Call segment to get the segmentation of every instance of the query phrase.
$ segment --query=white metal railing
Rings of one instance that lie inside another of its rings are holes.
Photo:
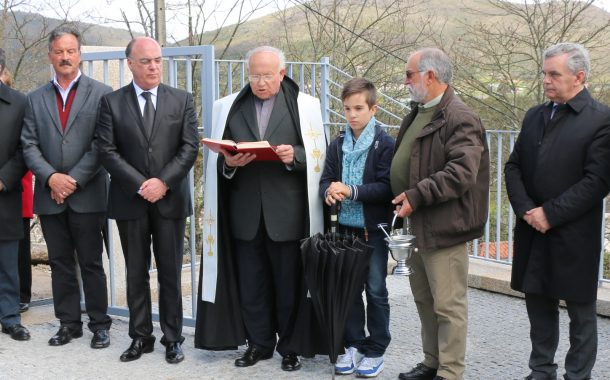
[[[214,100],[238,91],[247,83],[247,69],[244,60],[215,60],[213,47],[209,46],[163,48],[168,84],[194,93],[202,123],[200,130],[202,135],[210,136],[211,128],[212,109]],[[515,216],[506,197],[503,175],[503,167],[514,145],[518,131],[493,131],[487,132],[491,164],[491,183],[489,192],[490,212],[483,237],[473,241],[471,254],[472,258],[508,264],[512,263],[513,229]],[[318,62],[287,62],[287,75],[293,79],[303,91],[319,98],[321,103],[321,110],[328,138],[338,129],[345,125],[340,98],[343,83],[353,76],[331,65],[329,58],[323,58]],[[112,85],[115,89],[128,83],[124,52],[82,53],[85,74]],[[195,225],[199,220],[192,216],[189,220],[188,243],[191,262],[184,266],[191,276],[191,316],[185,315],[185,324],[193,326],[196,308],[199,255],[195,248]],[[379,106],[377,117],[389,130],[396,129],[409,109],[405,103],[378,92]],[[127,316],[127,309],[117,304],[117,295],[115,289],[115,273],[109,273],[111,313]],[[604,222],[602,262],[600,268],[600,281],[610,281],[603,276],[605,250],[608,246],[608,233]],[[203,181],[195,183],[191,171],[192,197],[202,193]],[[116,260],[111,235],[109,255],[111,262]]]

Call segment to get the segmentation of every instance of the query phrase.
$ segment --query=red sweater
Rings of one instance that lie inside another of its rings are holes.
[[[33,218],[33,187],[32,172],[28,171],[21,180],[22,188],[22,217],[30,219]]]
[[[75,83],[72,88],[71,88],[67,98],[65,107],[64,108],[62,96],[56,89],[56,97],[58,109],[59,114],[61,123],[63,129],[65,129],[70,112],[71,107],[74,99],[76,90],[79,83]]]

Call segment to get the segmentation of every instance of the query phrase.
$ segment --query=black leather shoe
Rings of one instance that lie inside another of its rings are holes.
[[[537,375],[530,374],[523,379],[526,380],[556,380],[557,378],[556,374],[552,375],[541,375],[537,374]],[[565,374],[563,378],[567,380],[568,378]]]
[[[25,327],[20,324],[14,324],[16,325],[8,326],[9,327],[2,326],[2,327],[1,331],[6,334],[9,334],[12,339],[20,341],[24,341],[29,340],[31,336],[30,335],[29,331]]]
[[[110,344],[110,340],[109,331],[105,329],[94,331],[90,346],[95,349],[105,348],[109,346]]]
[[[19,309],[20,313],[22,313],[28,310],[29,310],[29,303],[20,303],[19,305]]]
[[[171,342],[173,343],[168,343],[166,346],[166,353],[165,358],[168,363],[173,364],[179,363],[184,360],[184,356],[183,352],[181,348],[181,343],[179,342]]]
[[[151,335],[147,337],[141,337],[133,339],[131,344],[127,350],[123,352],[119,359],[123,362],[127,362],[139,359],[143,353],[151,353],[154,349],[155,337]]]
[[[431,368],[426,366],[422,363],[418,363],[417,365],[408,372],[399,374],[399,380],[432,380],[436,377],[437,369]]]
[[[295,354],[287,354],[287,355],[283,357],[281,364],[281,369],[285,371],[295,371],[300,369],[301,367],[301,363],[297,355]]]
[[[59,346],[64,345],[68,343],[73,339],[82,337],[83,334],[82,329],[72,329],[67,326],[61,326],[56,334],[48,341],[49,345],[54,346]]]
[[[240,367],[247,367],[251,366],[255,364],[259,361],[269,359],[273,356],[273,352],[264,352],[254,346],[249,346],[244,355],[241,357],[235,360],[235,366]]]

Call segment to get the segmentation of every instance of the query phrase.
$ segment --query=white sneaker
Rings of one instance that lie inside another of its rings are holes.
[[[375,358],[364,357],[359,365],[355,371],[357,377],[364,377],[368,378],[375,377],[382,372],[384,364],[383,356]]]
[[[350,347],[346,349],[346,353],[339,356],[335,365],[335,373],[340,374],[349,374],[353,373],[360,364],[364,357],[355,347]]]

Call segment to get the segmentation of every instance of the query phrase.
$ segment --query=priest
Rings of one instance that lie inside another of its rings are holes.
[[[316,98],[299,92],[298,85],[286,76],[284,53],[267,45],[250,50],[246,57],[249,83],[238,93],[219,100],[214,105],[211,138],[228,139],[238,142],[267,141],[275,148],[278,159],[273,161],[259,161],[254,153],[232,154],[224,150],[208,153],[204,193],[203,247],[195,345],[204,349],[234,349],[248,341],[248,349],[234,362],[237,367],[249,367],[262,360],[271,358],[276,350],[282,357],[281,368],[287,371],[299,370],[301,366],[293,336],[298,300],[304,296],[299,248],[300,240],[323,229],[322,201],[317,195],[326,144],[319,102]]]

